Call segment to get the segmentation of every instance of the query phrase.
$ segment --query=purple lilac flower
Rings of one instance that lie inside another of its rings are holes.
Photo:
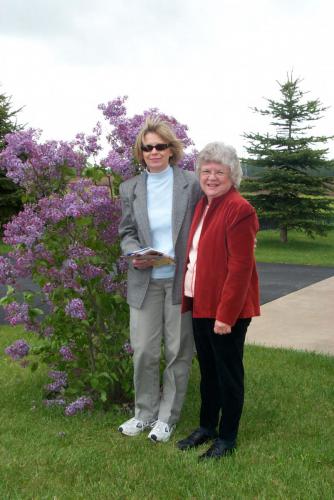
[[[66,305],[65,310],[66,314],[71,317],[76,319],[80,319],[82,320],[86,319],[86,313],[83,301],[78,298],[74,298],[76,299],[73,299]]]
[[[35,140],[39,138],[39,133],[32,129],[27,130],[15,133],[10,133],[5,136],[5,140],[7,145],[5,149],[0,154],[0,165],[5,167],[6,171],[6,175],[16,183],[23,185],[25,178],[26,171],[28,167],[26,159],[35,153]]]
[[[124,343],[124,344],[122,348],[123,351],[128,354],[131,355],[135,352],[134,351],[130,343],[128,342]]]
[[[76,359],[69,346],[62,346],[59,351],[59,353],[62,357],[64,361],[72,361]]]
[[[102,165],[107,168],[109,168],[114,172],[118,173],[123,179],[127,179],[135,174],[135,167],[132,161],[129,161],[127,155],[122,154],[121,156],[117,151],[111,150],[105,158],[101,160]]]
[[[25,331],[30,332],[32,332],[39,335],[41,331],[41,327],[39,322],[29,320],[25,323],[24,327]]]
[[[14,284],[15,280],[15,269],[10,260],[6,257],[0,256],[0,284],[1,284],[5,285]]]
[[[34,253],[34,257],[45,261],[50,264],[54,264],[54,259],[52,254],[45,247],[43,243],[39,243],[35,245],[33,249]]]
[[[78,264],[72,259],[68,259],[64,261],[63,266],[63,267],[65,271],[68,270],[74,272],[76,272],[78,269]]]
[[[16,248],[9,253],[10,258],[14,260],[15,264],[15,275],[19,278],[24,278],[31,277],[31,274],[34,262],[34,255],[31,249]]]
[[[24,339],[19,339],[11,345],[6,348],[5,350],[5,354],[6,354],[16,361],[28,355],[30,348],[30,347]]]
[[[113,234],[115,231],[114,226],[117,228],[119,222],[121,211],[119,200],[112,200],[110,197],[109,188],[105,186],[95,186],[90,179],[80,179],[69,184],[69,192],[62,198],[57,195],[39,200],[38,205],[40,220],[47,224],[54,224],[65,218],[70,217],[79,218],[77,217],[93,215],[95,224],[103,224],[107,227],[111,225]],[[80,253],[80,248],[86,248],[76,244],[71,247],[71,252],[70,257],[76,258],[75,249],[77,246]],[[86,256],[93,255],[95,252],[86,250]],[[111,220],[113,224],[110,224]],[[22,238],[21,232],[20,237]]]
[[[81,413],[85,408],[90,409],[94,408],[93,407],[93,402],[91,398],[84,396],[82,396],[75,401],[73,402],[65,408],[65,415],[68,416],[72,416],[76,414],[76,413],[80,411]]]
[[[14,301],[9,304],[5,305],[4,308],[6,315],[5,319],[13,326],[17,325],[18,324],[28,322],[29,318],[28,312],[29,308],[28,304],[24,303],[20,304]]]
[[[127,283],[128,282],[124,281],[119,282],[115,280],[113,276],[109,275],[104,278],[102,282],[102,285],[104,289],[107,293],[113,293],[121,295],[122,297],[126,297],[127,293]]]
[[[179,165],[180,167],[181,168],[186,170],[193,171],[195,170],[196,159],[198,154],[197,150],[194,149],[190,152],[185,154],[182,160]]]
[[[4,236],[5,236],[4,241],[10,245],[23,244],[30,248],[43,234],[45,227],[43,220],[41,219],[36,210],[36,206],[30,205],[26,205],[22,211],[8,223],[5,225]]]
[[[47,282],[42,288],[43,292],[46,294],[51,294],[56,288],[57,287],[53,284],[49,282]]]
[[[58,392],[67,385],[67,376],[66,372],[54,370],[52,370],[48,372],[48,376],[54,381],[44,387],[46,388],[45,389],[50,392]]]
[[[68,256],[73,259],[77,259],[85,257],[95,256],[95,252],[91,249],[87,247],[83,246],[78,243],[71,245],[68,250]]]
[[[38,205],[40,210],[40,217],[47,223],[56,223],[62,220],[65,216],[62,199],[58,194],[54,194],[51,196],[42,198],[38,201]]]
[[[102,132],[97,126],[94,130],[94,134],[90,135],[87,135],[83,133],[78,133],[75,138],[75,145],[79,147],[79,150],[88,156],[95,155],[102,149],[101,145],[99,143],[100,136]]]
[[[118,274],[122,274],[126,272],[127,272],[128,268],[128,260],[123,257],[122,257],[118,259],[116,263],[117,269]]]
[[[43,400],[43,404],[47,407],[58,406],[64,406],[66,403],[64,399],[58,398],[60,399],[47,399]]]
[[[31,129],[8,134],[4,137],[8,146],[0,153],[0,166],[3,165],[6,169],[8,177],[25,188],[30,193],[36,193],[39,198],[46,195],[51,194],[54,188],[54,182],[61,183],[63,172],[62,168],[64,165],[74,168],[79,176],[84,167],[87,157],[82,151],[75,151],[75,144],[62,141],[46,141],[44,144],[39,142],[41,132]]]
[[[126,108],[124,104],[127,99],[127,95],[122,97],[118,97],[112,101],[109,101],[106,105],[101,103],[98,107],[103,113],[106,118],[109,119],[111,124],[113,125],[119,121],[119,119],[123,117],[126,113]]]
[[[71,289],[75,291],[80,294],[83,294],[85,291],[85,287],[82,286],[79,281],[79,273],[80,269],[78,264],[72,259],[67,259],[63,264],[61,271],[61,279],[62,285],[66,288]]]
[[[104,273],[103,269],[100,268],[94,265],[88,263],[88,264],[83,265],[80,271],[82,276],[86,280],[90,280],[100,276]]]
[[[43,334],[45,338],[50,338],[54,333],[54,328],[52,326],[48,326],[44,328]]]
[[[115,285],[114,276],[110,275],[107,276],[102,279],[102,285],[104,289],[107,293],[113,293],[115,289]]]

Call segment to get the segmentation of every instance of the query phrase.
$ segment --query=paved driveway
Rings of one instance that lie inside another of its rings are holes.
[[[260,284],[261,304],[265,304],[274,300],[328,278],[334,276],[334,267],[324,267],[284,264],[257,263],[257,266],[259,274]]]

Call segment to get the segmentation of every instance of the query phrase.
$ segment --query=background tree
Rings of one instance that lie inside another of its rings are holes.
[[[246,149],[249,157],[243,160],[248,168],[256,167],[257,175],[243,184],[243,190],[256,193],[251,198],[258,211],[260,218],[268,219],[273,226],[279,228],[281,242],[287,242],[289,229],[301,230],[313,238],[315,234],[325,235],[330,226],[333,213],[331,206],[332,201],[329,195],[333,185],[333,178],[318,174],[334,167],[334,161],[325,159],[329,149],[323,147],[333,136],[315,136],[310,133],[314,122],[322,117],[322,113],[326,110],[318,99],[305,101],[305,93],[300,88],[300,79],[294,79],[291,72],[284,84],[278,82],[281,94],[281,100],[266,99],[269,104],[267,109],[252,108],[256,112],[271,118],[270,126],[274,128],[274,134],[246,133],[244,135],[248,142]]]
[[[9,220],[11,216],[19,211],[22,207],[21,197],[22,193],[22,189],[20,188],[6,176],[5,166],[0,166],[0,235],[1,231],[2,225]],[[0,94],[0,151],[4,149],[5,145],[5,134],[20,130],[24,127],[17,124],[17,115],[21,110],[22,108],[14,110],[12,109],[11,98],[4,94]]]

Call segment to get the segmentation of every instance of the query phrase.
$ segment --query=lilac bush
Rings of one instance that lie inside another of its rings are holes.
[[[7,147],[0,153],[0,168],[4,166],[8,177],[25,189],[24,209],[5,226],[3,240],[13,248],[7,256],[0,257],[0,283],[7,286],[7,295],[0,300],[8,322],[12,325],[23,324],[26,331],[36,333],[36,341],[30,349],[22,339],[5,350],[13,360],[28,355],[33,357],[35,369],[39,361],[47,363],[51,380],[44,388],[46,395],[44,402],[47,406],[66,405],[65,414],[72,415],[87,408],[127,401],[133,397],[132,380],[132,349],[128,342],[128,308],[125,300],[126,290],[126,261],[121,257],[118,232],[121,209],[117,191],[120,181],[133,175],[140,169],[133,158],[133,145],[137,134],[147,115],[160,115],[169,123],[188,149],[193,144],[187,133],[187,127],[178,123],[174,118],[153,109],[132,117],[126,115],[126,97],[121,97],[99,106],[108,123],[107,141],[110,149],[102,152],[102,125],[98,122],[91,135],[77,134],[73,142],[41,141],[41,132],[33,130],[21,131],[6,136]],[[193,148],[184,158],[183,167],[192,169],[196,152]],[[39,291],[21,290],[23,278],[36,284]]]

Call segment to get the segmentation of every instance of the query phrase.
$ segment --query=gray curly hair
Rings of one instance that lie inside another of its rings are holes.
[[[212,162],[227,166],[229,167],[231,179],[234,187],[238,188],[240,184],[243,173],[240,164],[235,148],[222,142],[211,142],[204,147],[199,153],[196,162],[196,174],[199,176],[202,165]]]

